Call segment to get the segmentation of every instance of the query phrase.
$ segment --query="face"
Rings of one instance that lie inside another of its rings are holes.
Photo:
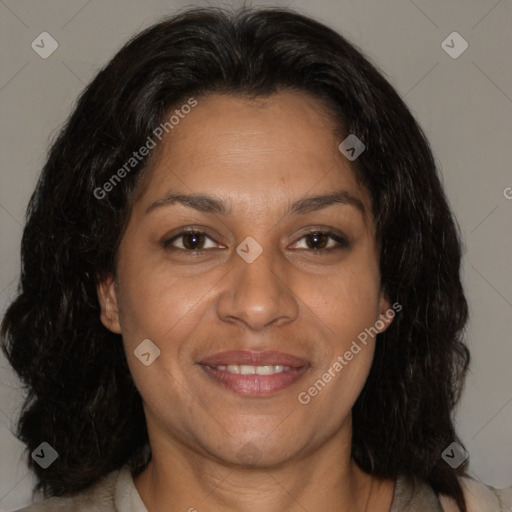
[[[197,104],[164,139],[157,158],[136,199],[120,247],[116,278],[105,279],[99,288],[103,324],[122,335],[130,369],[142,397],[152,447],[161,442],[172,449],[182,447],[209,458],[233,463],[276,464],[311,452],[332,436],[351,433],[351,408],[360,393],[371,366],[375,341],[369,336],[365,345],[357,337],[367,328],[373,327],[389,306],[380,288],[379,257],[369,195],[356,180],[349,163],[338,149],[339,142],[323,104],[303,93],[281,92],[264,99],[249,100],[234,96],[214,95],[198,98]],[[380,332],[390,320],[378,322]]]

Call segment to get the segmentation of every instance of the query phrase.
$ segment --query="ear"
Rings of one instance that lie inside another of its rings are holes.
[[[379,333],[385,332],[389,326],[391,324],[396,313],[394,304],[392,309],[390,302],[387,297],[384,291],[381,291],[379,302],[379,318],[376,323],[376,327]],[[400,305],[400,309],[396,309],[399,311],[401,309]]]
[[[114,276],[110,275],[101,280],[97,287],[97,292],[101,310],[100,318],[104,326],[111,331],[118,334],[121,334],[121,329],[119,321],[119,317],[118,300]]]

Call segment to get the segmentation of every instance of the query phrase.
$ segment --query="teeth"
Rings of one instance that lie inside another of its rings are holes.
[[[259,375],[270,375],[274,373],[282,372],[283,370],[282,371],[283,366],[275,365],[277,366],[267,365],[265,366],[260,366],[254,367],[255,369],[255,373]]]
[[[287,371],[292,368],[288,366],[278,365],[265,365],[261,366],[241,365],[220,365],[215,367],[216,369],[221,370],[225,370],[231,373],[239,374],[244,375],[271,375],[277,373],[281,373]]]

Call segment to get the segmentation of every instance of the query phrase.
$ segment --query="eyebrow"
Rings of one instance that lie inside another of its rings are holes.
[[[334,204],[339,204],[351,206],[360,212],[365,218],[366,210],[362,201],[347,191],[343,190],[328,194],[304,197],[293,203],[285,215],[298,215],[320,210]],[[193,194],[171,193],[152,203],[146,210],[146,214],[158,208],[175,204],[181,204],[201,212],[208,213],[213,213],[225,216],[229,215],[231,211],[222,200],[216,198],[205,194]]]

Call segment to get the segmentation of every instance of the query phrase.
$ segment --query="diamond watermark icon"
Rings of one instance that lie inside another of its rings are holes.
[[[50,444],[46,442],[42,442],[31,454],[32,459],[44,469],[47,469],[59,456],[57,452]]]
[[[262,253],[263,249],[257,241],[253,237],[247,237],[237,246],[236,251],[247,263],[251,263],[257,259]]]
[[[468,457],[468,453],[457,442],[453,442],[443,451],[442,456],[443,460],[454,469],[457,469]]]
[[[453,59],[456,59],[465,52],[468,47],[468,43],[459,33],[454,31],[441,43],[441,46],[446,53]]]
[[[134,355],[146,366],[151,365],[160,355],[160,350],[150,339],[145,339],[138,345],[134,351]]]
[[[366,147],[362,141],[354,134],[349,134],[337,148],[341,151],[348,160],[352,161],[356,160],[365,149]]]
[[[57,49],[59,45],[57,41],[47,32],[42,32],[32,41],[31,46],[32,48],[41,58],[46,59],[52,55]]]

